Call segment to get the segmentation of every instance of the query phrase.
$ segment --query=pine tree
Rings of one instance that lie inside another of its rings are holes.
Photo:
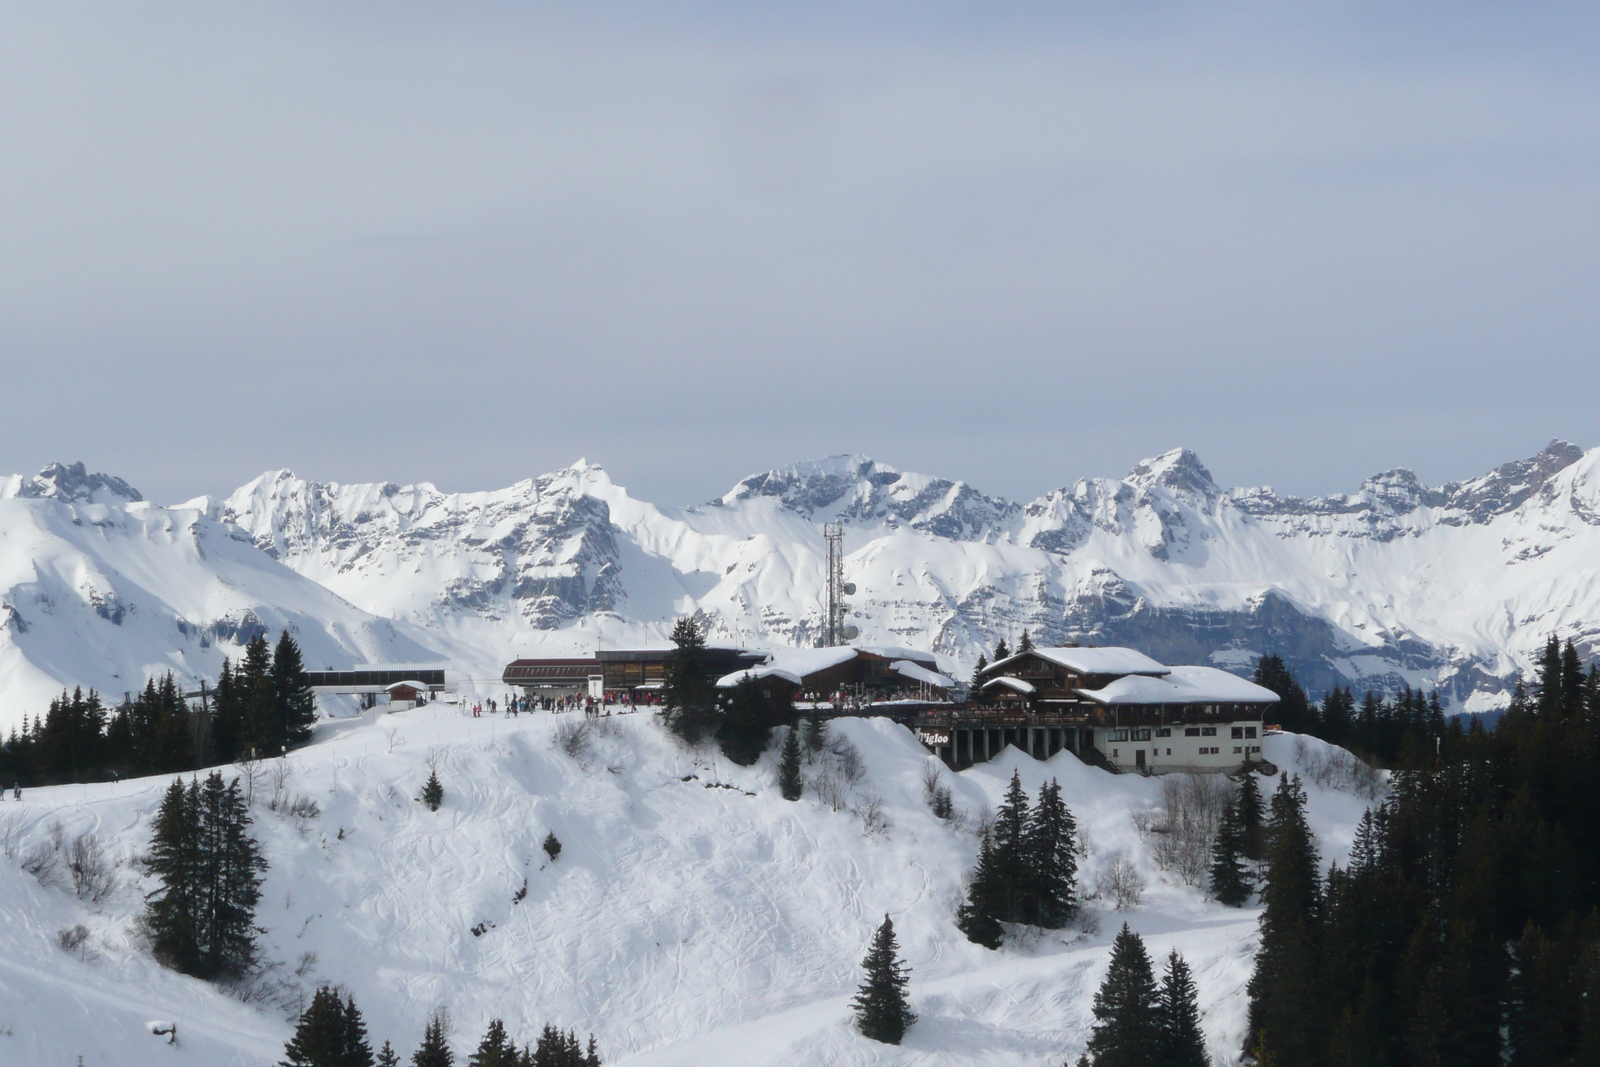
[[[1027,877],[1025,910],[1029,919],[1041,927],[1059,929],[1073,918],[1077,910],[1076,884],[1077,860],[1075,849],[1076,827],[1074,818],[1062,800],[1059,783],[1054,779],[1043,787],[1024,832],[1023,856]]]
[[[1237,803],[1237,812],[1242,838],[1241,853],[1245,859],[1257,862],[1265,861],[1267,847],[1262,798],[1255,773],[1247,771],[1240,785]]]
[[[1028,895],[1030,866],[1026,852],[1026,834],[1030,818],[1027,795],[1020,782],[1020,772],[1015,770],[997,812],[994,827],[994,862],[1000,892],[998,902],[1000,910],[996,917],[1007,922],[1025,922],[1024,911]]]
[[[181,780],[173,779],[165,793],[154,821],[148,868],[161,884],[148,898],[144,920],[155,958],[166,966],[184,973],[196,973],[200,963],[200,908],[198,878],[200,867],[200,834],[197,820],[198,786],[186,789]]]
[[[781,794],[785,800],[796,801],[801,798],[803,789],[801,770],[801,745],[798,727],[793,726],[788,729],[781,753],[778,770],[778,782]]]
[[[413,1067],[454,1067],[454,1057],[447,1040],[447,1020],[441,1009],[433,1013],[425,1025],[422,1043],[413,1054],[411,1062]]]
[[[507,1035],[503,1021],[497,1018],[491,1020],[485,1034],[476,1050],[467,1060],[467,1067],[516,1067],[518,1055],[515,1045]]]
[[[1257,663],[1253,677],[1255,683],[1271,690],[1281,698],[1276,708],[1279,722],[1286,731],[1305,732],[1311,729],[1314,723],[1306,693],[1295,679],[1280,656],[1273,653],[1262,657]]]
[[[240,978],[255,965],[257,952],[255,910],[260,898],[260,884],[267,865],[254,838],[249,833],[251,820],[237,777],[225,786],[220,771],[211,771],[199,793],[199,819],[202,837],[202,865],[199,874],[202,905],[201,924],[204,942],[199,976],[214,979]]]
[[[678,619],[671,636],[675,647],[666,659],[661,695],[666,725],[689,744],[697,744],[717,723],[715,680],[705,649],[704,634],[696,618],[688,616]]]
[[[391,1043],[387,1039],[377,1054],[374,1067],[399,1067],[400,1060]]]
[[[970,941],[991,949],[999,949],[1005,933],[997,917],[1000,907],[1001,888],[990,837],[986,834],[980,844],[978,861],[968,886],[965,900],[957,910],[956,925]]]
[[[1209,890],[1212,896],[1222,904],[1232,907],[1241,907],[1248,901],[1251,887],[1242,864],[1244,835],[1234,800],[1231,796],[1225,804],[1217,836],[1212,848]]]
[[[316,718],[315,696],[312,692],[299,647],[288,631],[284,629],[274,651],[270,671],[276,713],[282,725],[273,729],[281,746],[296,747],[309,741]]]
[[[756,762],[769,745],[772,722],[763,692],[763,682],[747,676],[740,681],[724,699],[717,728],[717,736],[722,752],[731,762],[743,766],[750,766]]]
[[[1157,998],[1157,1013],[1160,1031],[1158,1056],[1152,1063],[1167,1067],[1209,1067],[1209,1060],[1199,1022],[1198,995],[1191,970],[1182,956],[1173,950],[1169,956],[1167,967]]]
[[[1321,1039],[1315,960],[1320,893],[1317,851],[1304,813],[1305,795],[1298,778],[1283,775],[1272,799],[1267,870],[1261,896],[1265,907],[1260,922],[1260,944],[1248,990],[1250,997],[1247,1033],[1252,1041],[1264,1031],[1287,1067],[1313,1061]]]
[[[435,768],[430,768],[430,774],[423,787],[420,798],[422,803],[426,805],[430,811],[437,811],[442,803],[444,792]]]
[[[344,1067],[346,1047],[346,1018],[345,1007],[338,994],[331,986],[324,985],[316,990],[308,1007],[301,1014],[294,1033],[286,1045],[280,1067]],[[365,1064],[371,1064],[370,1051]]]
[[[1003,636],[997,643],[994,650],[994,662],[998,662],[1010,657],[1011,653]]]
[[[557,838],[553,831],[549,831],[542,844],[542,848],[547,854],[550,860],[553,861],[558,858],[562,850],[562,844]]]
[[[980,653],[968,686],[968,700],[974,702],[981,702],[983,697],[983,680],[982,675],[988,664],[986,657]]]
[[[1033,651],[1034,645],[1028,630],[1024,628],[1016,650],[1018,654]]]
[[[905,1032],[916,1020],[906,999],[905,992],[909,979],[909,969],[898,957],[898,947],[891,919],[886,914],[863,964],[865,978],[852,1002],[857,1024],[863,1035],[873,1040],[894,1045],[900,1044]]]
[[[813,709],[805,718],[803,739],[807,762],[811,762],[826,749],[828,742],[828,731],[827,720],[821,716]]]
[[[284,743],[283,722],[277,706],[276,688],[272,674],[272,652],[265,636],[257,634],[246,644],[244,656],[236,669],[234,681],[237,688],[242,718],[238,757],[242,758],[249,755],[260,758],[276,755]]]
[[[1095,995],[1092,1008],[1096,1021],[1088,1047],[1094,1067],[1148,1067],[1159,1063],[1162,1034],[1156,1009],[1158,993],[1151,963],[1142,940],[1125,922],[1112,944],[1110,963],[1106,977]]]

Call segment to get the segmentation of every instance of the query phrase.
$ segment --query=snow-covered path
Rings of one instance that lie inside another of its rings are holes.
[[[597,1034],[607,1061],[652,1067],[729,1062],[787,1064],[1057,1064],[1081,1050],[1109,941],[1124,918],[1147,937],[1153,956],[1177,946],[1195,967],[1213,1051],[1230,1054],[1239,1044],[1256,913],[1219,908],[1153,866],[1129,814],[1157,802],[1158,781],[1089,769],[1067,753],[1041,764],[1016,751],[948,779],[959,807],[974,815],[993,807],[1014,767],[1031,791],[1055,776],[1089,838],[1085,884],[1119,851],[1131,857],[1151,882],[1142,907],[1121,914],[1094,900],[1097,932],[1064,931],[994,953],[964,941],[952,921],[976,840],[927,812],[921,780],[930,759],[905,729],[883,720],[842,720],[835,728],[859,750],[864,773],[849,795],[857,809],[877,796],[889,828],[870,834],[857,812],[778,797],[770,763],[747,769],[678,746],[646,715],[603,719],[575,759],[557,741],[576,716],[472,719],[441,706],[335,728],[283,764],[282,798],[315,801],[321,815],[297,817],[269,810],[275,767],[265,765],[255,786],[257,829],[271,865],[258,918],[280,981],[309,988],[326,979],[349,987],[376,1038],[410,1053],[428,1012],[443,1004],[455,1016],[457,1048],[468,1050],[493,1015],[528,1039],[546,1022]],[[1,804],[0,1064],[251,1064],[273,1063],[291,1029],[281,1009],[244,1003],[157,967],[139,950],[133,924],[146,889],[133,868],[166,779],[36,790]],[[850,1030],[847,1007],[869,937],[885,912],[895,918],[921,1019],[901,1048],[878,1046]],[[63,841],[92,831],[115,864],[119,887],[97,904],[76,897],[63,867],[41,880],[20,869],[60,825]],[[1327,855],[1341,860],[1363,800],[1311,786],[1311,814]],[[413,799],[433,762],[447,791],[443,808],[432,814]],[[58,947],[57,932],[82,922],[90,931],[87,960]],[[176,1049],[145,1031],[155,1018],[180,1022]],[[1292,739],[1268,738],[1268,758],[1292,765]],[[564,845],[553,863],[539,847],[552,830]]]

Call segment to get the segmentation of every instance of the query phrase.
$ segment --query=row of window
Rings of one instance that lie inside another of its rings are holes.
[[[1123,729],[1109,732],[1109,742],[1148,741],[1152,739],[1152,731],[1148,729]],[[1217,727],[1211,726],[1184,728],[1184,737],[1217,737]],[[1258,728],[1253,726],[1241,727],[1231,727],[1232,739],[1256,739]],[[1172,736],[1172,728],[1159,728],[1154,731],[1154,738],[1166,738]]]
[[[1257,754],[1262,751],[1261,746],[1233,746],[1234,755]],[[1220,747],[1215,746],[1199,747],[1197,753],[1201,755],[1220,755],[1221,751]],[[1114,748],[1111,753],[1112,758],[1119,758],[1119,750]],[[1160,756],[1163,751],[1159,748],[1155,748],[1153,755]],[[1172,756],[1172,748],[1165,748],[1165,756]]]

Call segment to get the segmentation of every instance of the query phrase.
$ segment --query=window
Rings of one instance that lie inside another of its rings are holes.
[[[1262,750],[1260,746],[1250,746],[1250,751],[1256,753],[1260,753]]]
[[[1253,739],[1257,737],[1257,727],[1246,727],[1244,733],[1245,738]]]
[[[1231,730],[1231,735],[1233,739],[1242,739],[1244,735],[1243,727],[1234,726]]]
[[[1167,748],[1165,753],[1167,756],[1171,756],[1173,751],[1169,748]]]
[[[1242,754],[1243,750],[1241,746],[1234,746],[1233,751],[1234,754]]]
[[[1161,728],[1156,730],[1155,736],[1159,738],[1165,738],[1173,736],[1170,728]]]
[[[1126,730],[1111,731],[1107,738],[1111,742],[1124,742],[1129,740],[1129,732]]]
[[[1112,757],[1117,757],[1119,753],[1119,750],[1113,748],[1112,753]]]
[[[1151,731],[1148,729],[1137,729],[1132,731],[1132,740],[1137,741],[1147,741],[1151,740]]]
[[[1201,727],[1201,735],[1209,737],[1217,735],[1217,728],[1213,726],[1211,727]]]
[[[1185,728],[1185,736],[1190,737],[1195,737],[1200,736],[1201,731],[1198,727]]]

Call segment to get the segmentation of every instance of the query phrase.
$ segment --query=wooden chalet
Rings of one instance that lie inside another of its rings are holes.
[[[979,705],[925,718],[918,726],[922,740],[955,768],[986,760],[1010,744],[1043,759],[1067,748],[1089,762],[1115,769],[1155,773],[1235,770],[1247,762],[1260,760],[1265,713],[1280,699],[1273,692],[1228,672],[1205,666],[1166,666],[1131,648],[1033,648],[990,664],[978,675]]]

